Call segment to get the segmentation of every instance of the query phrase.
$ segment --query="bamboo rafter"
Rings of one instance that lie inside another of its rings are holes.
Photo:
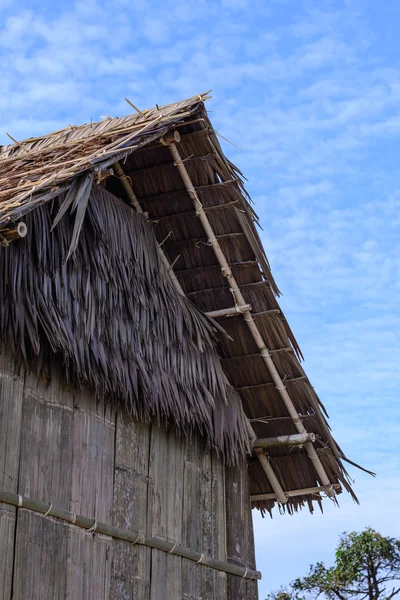
[[[163,141],[169,149],[175,165],[179,172],[189,195],[192,200],[198,216],[202,224],[208,240],[221,267],[222,274],[227,280],[237,303],[242,306],[247,304],[234,277],[228,262],[221,248],[208,218],[201,203],[175,142],[170,136],[164,136]],[[302,434],[307,432],[297,412],[272,358],[249,309],[243,315],[244,319],[256,344],[279,393],[298,432]],[[319,478],[328,496],[335,497],[335,492],[312,442],[306,442],[305,447]],[[266,473],[270,480],[271,474]],[[261,453],[257,452],[259,458]]]

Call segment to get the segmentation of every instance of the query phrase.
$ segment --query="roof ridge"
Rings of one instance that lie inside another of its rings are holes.
[[[110,122],[121,121],[136,117],[135,122],[141,119],[149,113],[156,111],[158,112],[162,112],[166,109],[172,108],[182,104],[187,106],[191,103],[203,102],[210,98],[209,94],[211,90],[176,102],[166,104],[161,106],[157,105],[148,109],[144,109],[139,112],[128,113],[127,115],[101,118],[100,120],[88,123],[83,123],[79,125],[69,125],[61,129],[39,136],[23,139],[12,144],[0,145],[0,161],[5,159],[2,155],[14,148],[22,147],[21,144],[37,142],[57,135],[87,128],[91,129],[104,123]],[[133,106],[130,102],[126,101],[132,106]]]

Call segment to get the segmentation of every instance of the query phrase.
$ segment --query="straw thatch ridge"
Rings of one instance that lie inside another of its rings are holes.
[[[160,137],[169,129],[195,113],[202,102],[208,98],[206,93],[180,102],[148,110],[121,118],[107,118],[99,122],[78,126],[72,126],[45,136],[30,139],[8,146],[0,147],[0,223],[11,223],[42,203],[46,202],[69,186],[75,176],[90,169],[96,170],[99,174],[111,164]]]
[[[51,376],[51,366],[54,361],[62,363],[67,380],[76,386],[87,384],[94,388],[98,397],[118,402],[141,421],[174,422],[185,435],[197,428],[206,436],[211,446],[224,453],[228,461],[232,461],[247,448],[246,425],[240,403],[233,391],[227,388],[215,348],[215,327],[187,299],[176,294],[166,270],[161,264],[154,235],[147,220],[98,185],[77,203],[85,217],[83,230],[77,231],[75,215],[64,214],[49,232],[56,216],[65,205],[66,195],[25,215],[30,234],[26,240],[0,249],[0,307],[0,345],[10,347],[26,367]],[[72,241],[74,245],[73,259],[68,260]]]

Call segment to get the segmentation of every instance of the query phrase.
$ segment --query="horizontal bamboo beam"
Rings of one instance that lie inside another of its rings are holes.
[[[175,246],[188,244],[192,243],[193,244],[201,244],[208,245],[208,237],[199,237],[197,238],[187,238],[179,240],[175,240],[167,241],[168,245]],[[243,232],[232,232],[234,233],[219,234],[215,236],[219,240],[237,238],[246,236]]]
[[[295,490],[287,491],[285,493],[287,497],[296,497],[305,495],[325,493],[328,492],[324,486],[317,486],[313,487]],[[260,501],[265,500],[277,500],[276,494],[272,493],[253,495],[250,498],[252,502]],[[334,490],[341,490],[341,484],[331,484]]]
[[[276,387],[275,382],[267,382],[259,384],[242,386],[234,388],[238,391],[250,389],[259,389],[265,387]],[[307,379],[307,376],[302,376],[298,377],[285,379],[285,383],[288,384],[295,383],[298,381],[302,380]],[[253,355],[246,355],[249,356],[256,356],[252,354]],[[229,360],[227,359],[220,359],[223,360]]]
[[[214,318],[229,316],[234,316],[242,314],[244,312],[251,310],[251,305],[246,304],[244,305],[237,305],[233,307],[208,312],[204,313],[209,317]]]
[[[225,290],[226,292],[227,286],[222,286],[215,288],[208,288],[188,293],[187,295],[199,293],[209,292],[213,292]],[[260,281],[242,284],[240,288],[247,288],[260,285],[261,284],[264,286],[270,287],[269,283],[264,280]],[[252,313],[255,317],[266,314],[281,313],[280,309],[270,309],[259,313]],[[242,235],[239,233],[233,233],[227,236],[235,236]],[[215,236],[221,239],[222,236]],[[201,238],[203,241],[207,238]],[[217,265],[208,265],[214,267]],[[241,263],[236,262],[236,265]],[[206,266],[201,268],[207,268]]]
[[[164,200],[173,201],[173,199],[177,197],[186,196],[187,191],[186,188],[184,188],[177,190],[173,190],[169,192],[164,192],[160,194],[151,195],[147,196],[142,196],[139,200],[146,202],[158,202]],[[225,187],[233,187],[237,189],[238,185],[236,180],[231,179],[226,181],[212,184],[208,184],[200,186],[196,186],[195,189],[200,195],[204,190],[211,191],[216,191],[220,188]]]
[[[129,174],[136,177],[139,177],[146,173],[150,173],[158,170],[161,168],[173,168],[174,164],[169,161],[166,162],[155,164],[137,169],[130,169]],[[214,153],[209,153],[205,155],[188,156],[183,160],[186,162],[203,161],[207,161],[214,157]]]
[[[210,270],[212,269],[220,271],[220,267],[218,263],[213,263],[215,264],[193,267],[188,268],[184,267],[176,270],[177,273],[182,272],[186,272],[190,273],[198,271]],[[243,268],[254,267],[258,266],[258,261],[254,260],[250,260],[246,261],[231,261],[231,267],[239,268]],[[213,288],[207,288],[210,289],[215,289]],[[226,289],[225,287],[222,289]]]
[[[285,446],[295,446],[302,445],[307,442],[315,442],[317,436],[313,433],[304,433],[299,434],[285,435],[275,437],[261,438],[255,440],[253,447],[256,448],[265,448]]]
[[[275,421],[284,421],[291,420],[291,416],[262,416],[260,417],[250,418],[250,422],[256,422],[267,423]],[[302,420],[313,419],[317,418],[317,413],[312,413],[314,414],[299,414],[299,416]]]
[[[180,212],[170,213],[168,214],[150,218],[150,221],[157,223],[162,222],[163,220],[170,219],[168,220],[175,219],[179,220],[183,217],[185,217],[188,215],[195,215],[195,210],[193,207],[192,209]],[[220,209],[228,209],[233,206],[237,205],[240,201],[237,199],[225,203],[217,204],[206,207],[203,209],[207,212]]]
[[[56,518],[94,533],[98,533],[135,544],[139,544],[185,558],[194,562],[213,569],[248,579],[261,579],[261,572],[236,565],[210,557],[204,554],[169,541],[154,537],[148,536],[137,531],[127,530],[104,523],[91,518],[76,514],[58,507],[12,493],[0,491],[0,502],[39,513]]]

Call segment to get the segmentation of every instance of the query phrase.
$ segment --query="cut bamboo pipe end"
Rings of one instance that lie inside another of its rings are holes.
[[[23,222],[19,222],[17,228],[17,233],[20,238],[26,237],[28,230],[28,229],[25,223]]]
[[[7,229],[0,230],[1,245],[7,245],[14,240],[26,237],[28,230],[27,225],[21,221],[16,227]]]
[[[169,132],[162,137],[160,141],[162,145],[167,145],[179,143],[181,138],[180,133],[176,130]]]

